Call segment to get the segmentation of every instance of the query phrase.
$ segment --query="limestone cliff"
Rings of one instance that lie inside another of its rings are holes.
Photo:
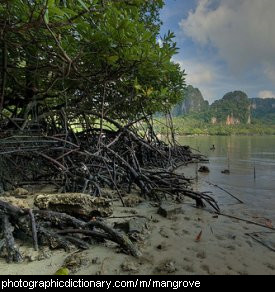
[[[183,100],[174,107],[172,111],[172,115],[175,116],[179,116],[190,113],[195,112],[201,112],[205,110],[209,107],[208,101],[204,100],[204,99],[199,89],[189,85],[189,87],[188,85],[184,91],[184,93]]]

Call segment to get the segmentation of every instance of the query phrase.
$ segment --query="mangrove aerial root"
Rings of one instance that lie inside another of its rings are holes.
[[[89,194],[93,196],[102,196],[105,188],[111,188],[116,192],[118,198],[124,207],[123,196],[134,188],[139,191],[140,196],[152,200],[160,201],[169,197],[179,200],[184,197],[189,197],[194,200],[197,207],[202,208],[208,205],[218,212],[220,211],[217,202],[212,197],[205,193],[192,190],[191,181],[182,174],[177,174],[173,171],[182,163],[186,164],[206,160],[202,155],[192,153],[190,147],[178,145],[173,138],[173,143],[167,144],[159,139],[146,117],[140,118],[136,121],[122,124],[116,120],[91,111],[84,111],[78,114],[83,116],[83,124],[79,125],[81,131],[77,132],[73,131],[67,116],[57,110],[54,114],[56,121],[62,120],[62,124],[54,125],[51,129],[51,124],[47,124],[47,130],[31,132],[29,129],[13,131],[3,131],[0,140],[0,182],[5,192],[26,185],[55,185],[59,192],[79,192]],[[97,219],[88,223],[79,218],[73,217],[67,214],[44,210],[32,210],[19,208],[0,200],[0,212],[2,224],[4,230],[3,237],[5,244],[0,241],[2,249],[8,250],[8,260],[18,261],[20,256],[14,245],[12,226],[15,230],[19,229],[30,237],[36,250],[44,243],[53,248],[63,248],[68,251],[72,245],[82,249],[88,248],[88,243],[91,238],[100,241],[111,240],[117,243],[126,251],[134,256],[139,256],[139,252],[129,239],[101,221]],[[101,120],[99,128],[92,118]]]
[[[68,251],[74,247],[81,249],[88,249],[92,240],[101,242],[107,240],[117,243],[127,253],[137,257],[141,255],[140,251],[136,247],[125,234],[119,232],[108,225],[101,220],[93,218],[91,221],[85,221],[63,213],[45,210],[32,210],[33,218],[34,219],[30,220],[30,210],[18,208],[18,214],[12,213],[9,215],[1,213],[1,217],[3,233],[1,241],[1,245],[2,256],[4,256],[8,262],[16,262],[21,261],[22,257],[15,245],[13,234],[14,231],[23,231],[25,236],[29,236],[30,240],[34,238],[33,231],[33,222],[35,219],[36,231],[36,237],[40,244],[41,245],[46,245],[53,249],[62,248]],[[8,206],[8,210],[12,210],[14,206],[0,200],[0,206]],[[80,235],[85,235],[85,237],[78,236]],[[38,245],[34,244],[36,249]]]

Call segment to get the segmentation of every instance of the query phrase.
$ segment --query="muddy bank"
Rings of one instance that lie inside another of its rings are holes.
[[[195,208],[193,201],[187,198],[183,203],[168,202],[166,208],[167,214],[160,212],[159,205],[153,202],[135,202],[132,207],[122,207],[119,201],[113,202],[113,214],[105,220],[111,225],[125,231],[143,254],[137,258],[124,254],[117,244],[110,242],[92,245],[88,250],[73,250],[69,253],[61,250],[52,251],[47,248],[43,248],[38,252],[34,252],[31,246],[27,247],[22,244],[19,248],[24,255],[24,262],[17,264],[8,264],[1,258],[0,263],[0,274],[18,275],[23,274],[36,274],[49,275],[54,274],[60,267],[67,267],[71,274],[93,275],[98,274],[238,274],[275,274],[275,253],[245,234],[253,232],[267,232],[267,229],[240,221],[216,215],[205,210]],[[240,206],[224,205],[223,211],[241,217],[253,219],[254,213]],[[274,233],[262,233],[262,239],[271,244],[275,242]]]

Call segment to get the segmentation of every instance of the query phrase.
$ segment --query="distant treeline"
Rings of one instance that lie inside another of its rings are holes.
[[[222,99],[217,100],[210,105],[203,97],[199,89],[190,85],[185,88],[183,99],[173,108],[171,112],[174,119],[174,127],[177,134],[186,135],[251,135],[256,134],[260,135],[269,134],[275,134],[275,98],[269,98],[265,99],[259,98],[248,98],[247,94],[241,91],[230,92],[224,95]],[[156,128],[159,133],[165,132],[165,128],[157,123]],[[160,116],[158,118],[160,122],[165,123],[165,119]]]
[[[275,125],[267,124],[257,121],[251,124],[246,124],[228,125],[220,123],[216,124],[206,123],[198,119],[193,118],[189,115],[185,115],[187,116],[175,117],[173,118],[174,124],[174,130],[177,135],[275,135]],[[163,134],[166,134],[167,130],[163,125],[165,122],[165,118],[159,118],[157,119],[160,123],[156,122],[155,125],[156,132]]]

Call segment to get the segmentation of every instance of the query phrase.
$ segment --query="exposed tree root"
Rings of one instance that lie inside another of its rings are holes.
[[[175,141],[169,145],[159,140],[148,124],[150,131],[142,135],[137,123],[130,123],[124,126],[109,118],[102,118],[112,126],[103,128],[83,127],[83,132],[75,133],[67,129],[65,134],[56,133],[52,135],[32,134],[8,135],[0,140],[0,162],[10,165],[5,172],[0,172],[0,180],[6,190],[28,184],[54,184],[58,187],[60,192],[80,192],[89,194],[93,196],[101,196],[103,188],[108,187],[116,191],[121,202],[124,206],[123,195],[134,187],[140,189],[140,195],[147,199],[161,201],[169,196],[175,199],[180,199],[185,196],[192,198],[198,207],[204,208],[207,204],[219,213],[218,203],[206,193],[192,191],[190,180],[172,171],[178,164],[196,162],[200,160],[205,160],[201,155],[192,153],[189,147],[177,145]],[[35,250],[43,243],[53,248],[63,248],[67,251],[72,245],[82,249],[88,247],[89,239],[104,240],[110,240],[117,243],[126,251],[135,257],[141,254],[126,236],[118,232],[100,220],[86,222],[81,219],[73,217],[67,214],[44,210],[24,210],[7,203],[0,201],[0,211],[4,232],[5,246],[8,251],[7,260],[19,260],[20,256],[14,246],[12,227],[25,233],[32,239]],[[14,174],[13,180],[7,179],[9,172]]]
[[[142,255],[125,234],[119,232],[106,224],[103,221],[94,219],[93,221],[86,222],[64,213],[42,210],[33,210],[33,215],[35,219],[35,228],[37,231],[37,238],[40,244],[49,246],[53,249],[62,248],[68,251],[74,246],[81,249],[85,249],[89,248],[89,243],[90,239],[101,241],[109,240],[118,244],[128,253],[136,257]],[[31,239],[33,236],[33,228],[34,220],[30,220],[29,216],[30,210],[16,208],[18,212],[14,215],[10,215],[11,221],[8,217],[8,215],[1,213],[3,236],[4,244],[1,245],[1,249],[6,251],[3,254],[8,262],[14,261],[17,262],[23,259],[18,250],[15,246],[13,234],[13,229],[18,230],[22,232]],[[13,209],[13,206],[0,200],[0,206],[8,207],[9,210]],[[77,235],[85,234],[85,238],[77,237]],[[10,222],[10,221],[13,223],[13,227]]]

